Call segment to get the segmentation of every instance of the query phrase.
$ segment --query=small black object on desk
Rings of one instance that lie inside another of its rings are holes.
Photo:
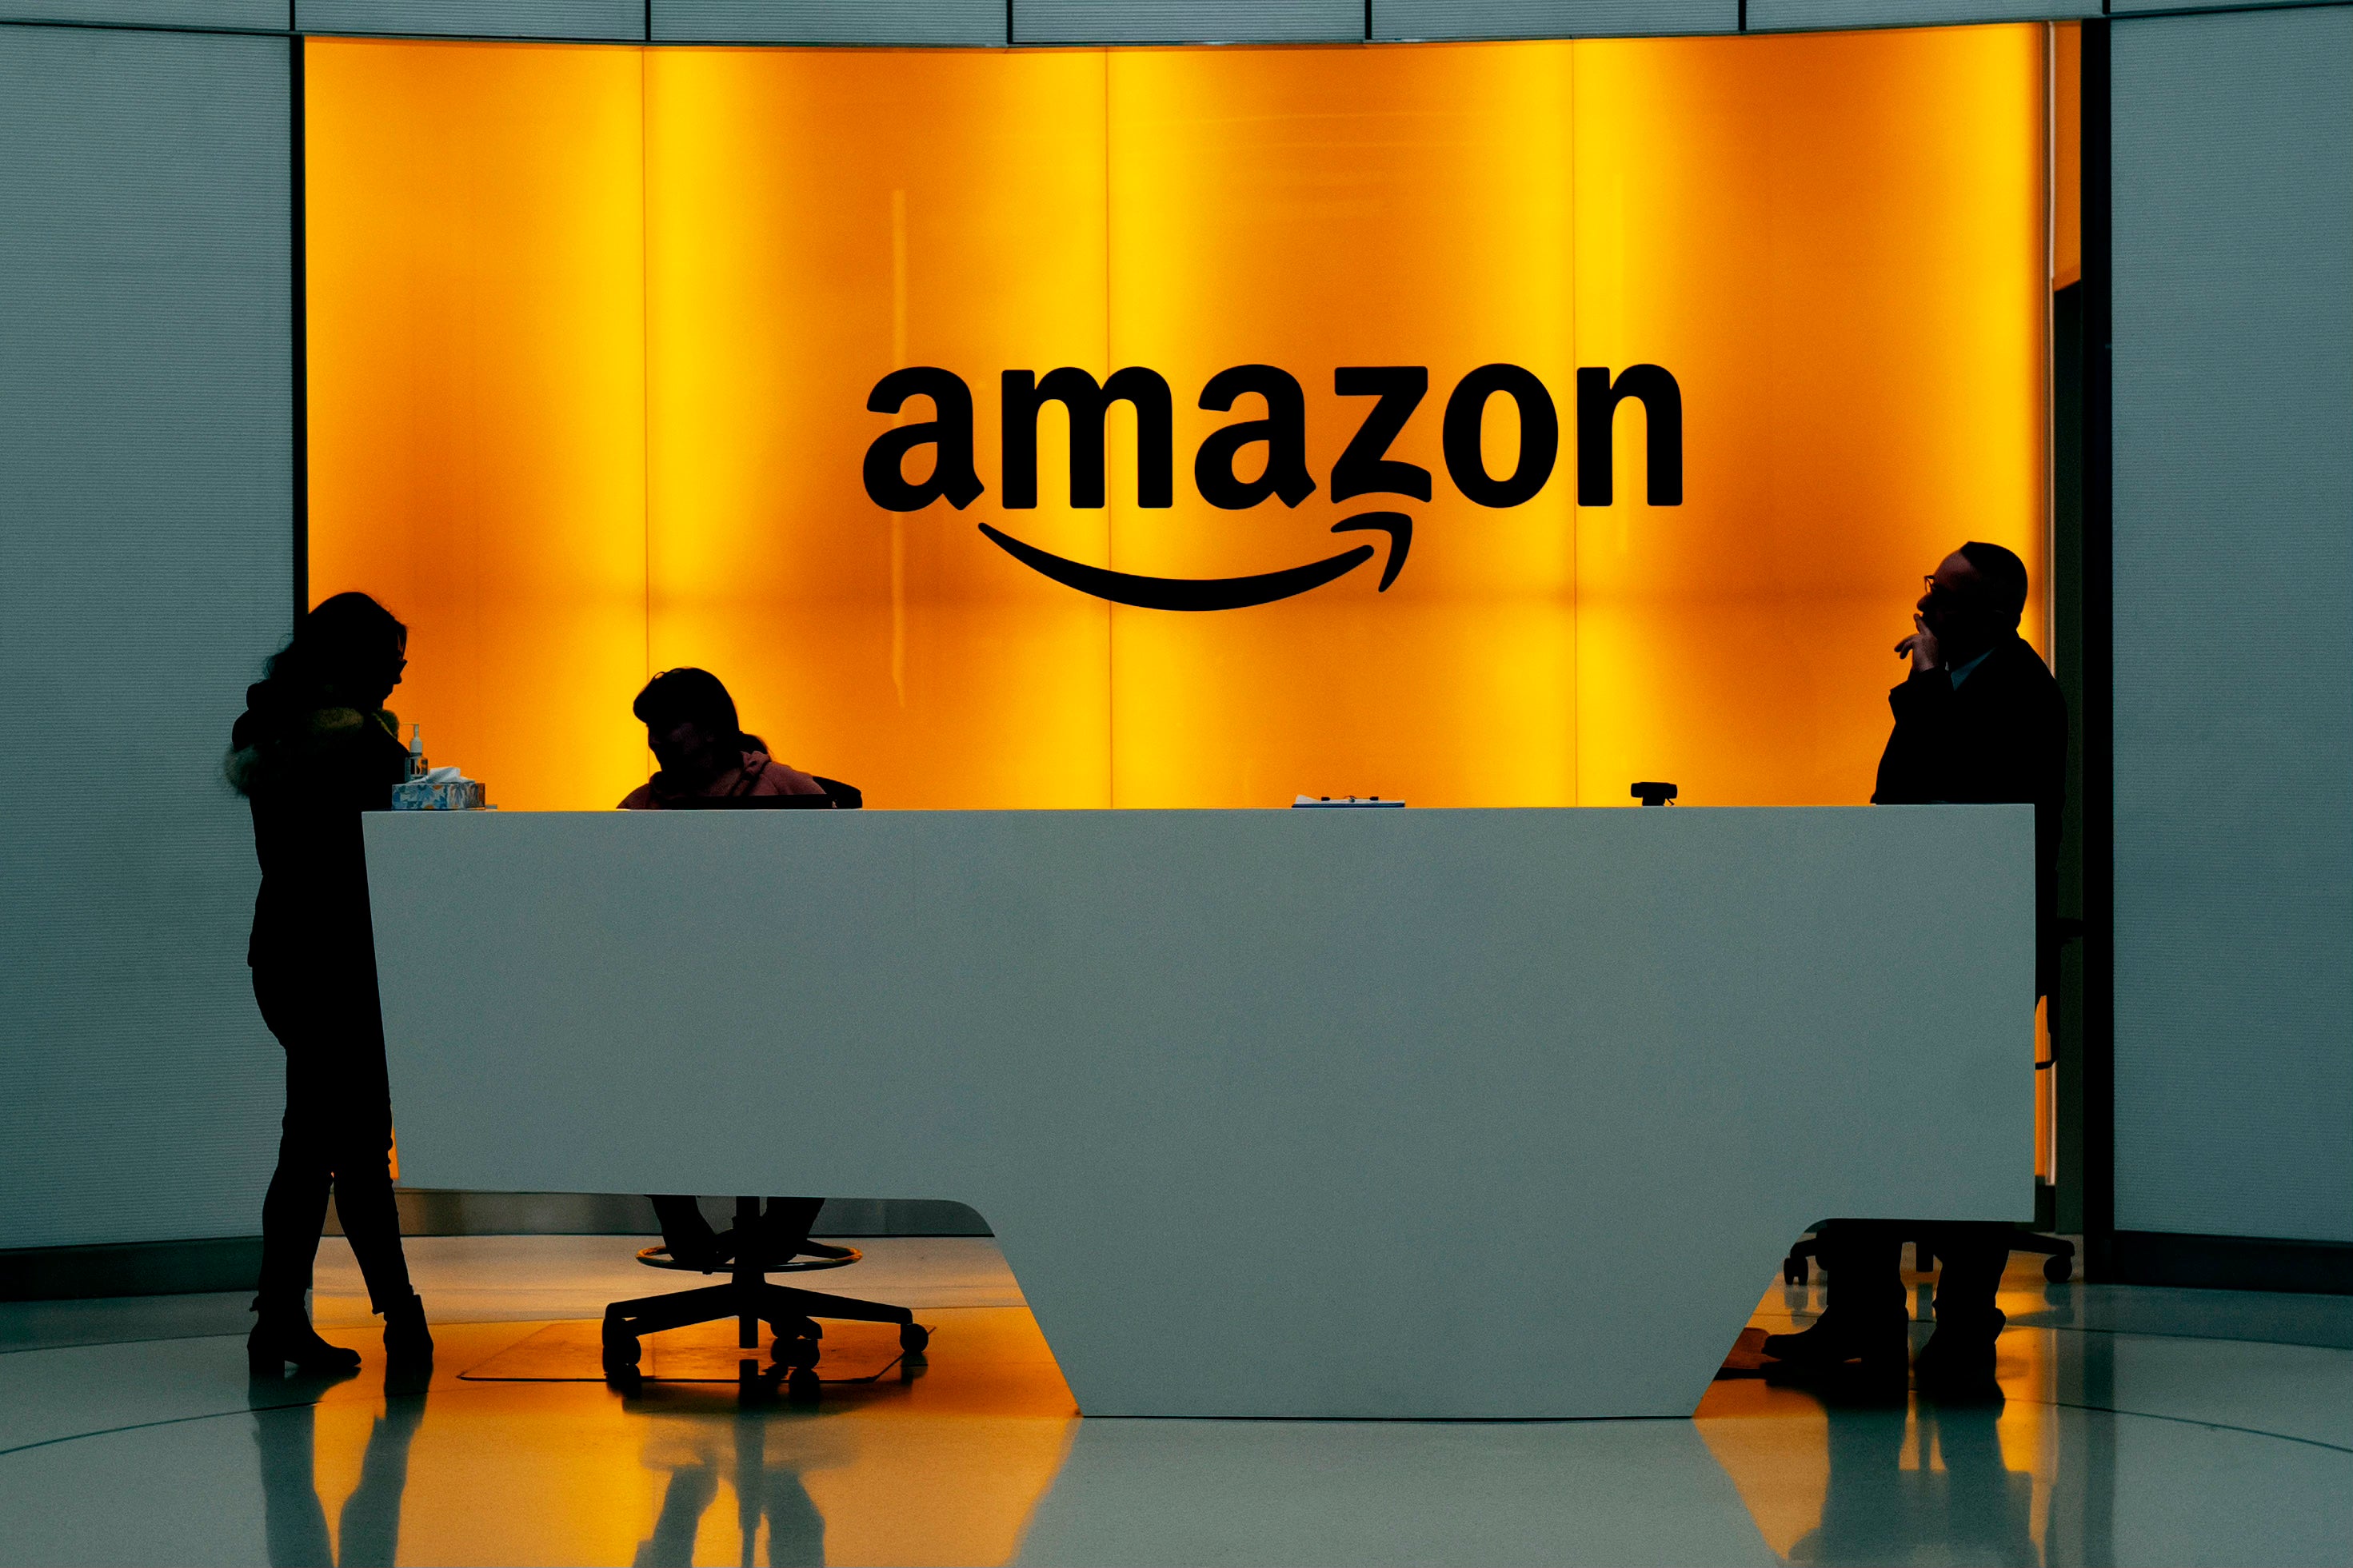
[[[1674,801],[1678,795],[1677,785],[1670,782],[1643,781],[1631,784],[1630,794],[1645,806],[1664,805]]]

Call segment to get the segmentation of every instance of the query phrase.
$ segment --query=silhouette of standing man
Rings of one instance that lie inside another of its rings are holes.
[[[2037,995],[2047,993],[2068,729],[2064,700],[2042,659],[2016,633],[2030,587],[2024,563],[2001,546],[1971,542],[1943,560],[1916,606],[1915,631],[1894,648],[1912,661],[1908,678],[1889,693],[1895,723],[1879,765],[1873,805],[2022,803],[2036,806]],[[1836,1220],[1824,1228],[1818,1255],[1833,1285],[1831,1306],[1805,1331],[1767,1337],[1764,1351],[1788,1365],[1822,1370],[1858,1361],[1866,1372],[1901,1375],[1909,1352],[1909,1319],[1900,1266],[1903,1235],[1920,1233],[1942,1265],[1935,1300],[1936,1331],[1912,1369],[1922,1391],[1954,1397],[1998,1395],[1993,1375],[1995,1342],[2005,1319],[1994,1303],[2012,1226],[1997,1223],[1952,1223],[1926,1226],[1901,1222]]]

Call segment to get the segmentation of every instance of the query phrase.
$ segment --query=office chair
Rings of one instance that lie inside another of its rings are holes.
[[[781,1375],[791,1396],[813,1397],[818,1387],[819,1318],[897,1324],[902,1351],[910,1361],[921,1360],[928,1344],[928,1331],[914,1322],[910,1309],[768,1283],[767,1273],[807,1272],[851,1266],[863,1257],[856,1248],[844,1257],[791,1260],[765,1260],[754,1250],[760,1228],[758,1198],[740,1195],[735,1201],[737,1255],[733,1264],[698,1264],[672,1258],[665,1245],[640,1249],[638,1261],[649,1267],[732,1275],[728,1283],[611,1303],[605,1311],[602,1332],[603,1365],[608,1380],[626,1388],[642,1383],[640,1338],[645,1333],[733,1318],[739,1323],[739,1344],[746,1364],[757,1359],[759,1324],[765,1321],[776,1330],[774,1375]],[[824,795],[727,798],[693,801],[689,809],[861,809],[862,794],[853,786],[819,777]]]
[[[929,1331],[914,1322],[910,1309],[768,1283],[765,1274],[834,1269],[856,1264],[863,1256],[853,1247],[845,1258],[776,1261],[760,1258],[754,1249],[759,1229],[759,1199],[742,1195],[735,1199],[736,1259],[731,1264],[699,1264],[670,1258],[666,1247],[648,1247],[638,1254],[639,1263],[655,1268],[732,1275],[728,1283],[615,1302],[606,1308],[602,1328],[603,1366],[608,1381],[626,1388],[641,1384],[642,1334],[732,1318],[740,1325],[738,1343],[746,1364],[757,1359],[760,1323],[765,1321],[776,1331],[770,1377],[781,1377],[792,1397],[814,1397],[819,1384],[815,1370],[822,1332],[815,1319],[895,1323],[902,1352],[912,1361],[920,1360],[928,1347]]]

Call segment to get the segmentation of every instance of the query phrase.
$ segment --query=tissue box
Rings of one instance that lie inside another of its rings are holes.
[[[395,810],[460,810],[483,809],[486,804],[484,787],[481,782],[461,778],[437,779],[428,774],[426,778],[406,782],[393,788],[391,806]]]

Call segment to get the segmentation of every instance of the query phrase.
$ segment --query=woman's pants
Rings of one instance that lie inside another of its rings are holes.
[[[253,986],[265,1022],[286,1052],[287,1100],[278,1163],[265,1197],[259,1293],[265,1305],[300,1305],[311,1285],[312,1269],[332,1186],[342,1224],[377,1313],[412,1296],[391,1182],[392,1121],[381,1019],[372,974],[287,973],[257,968]]]

